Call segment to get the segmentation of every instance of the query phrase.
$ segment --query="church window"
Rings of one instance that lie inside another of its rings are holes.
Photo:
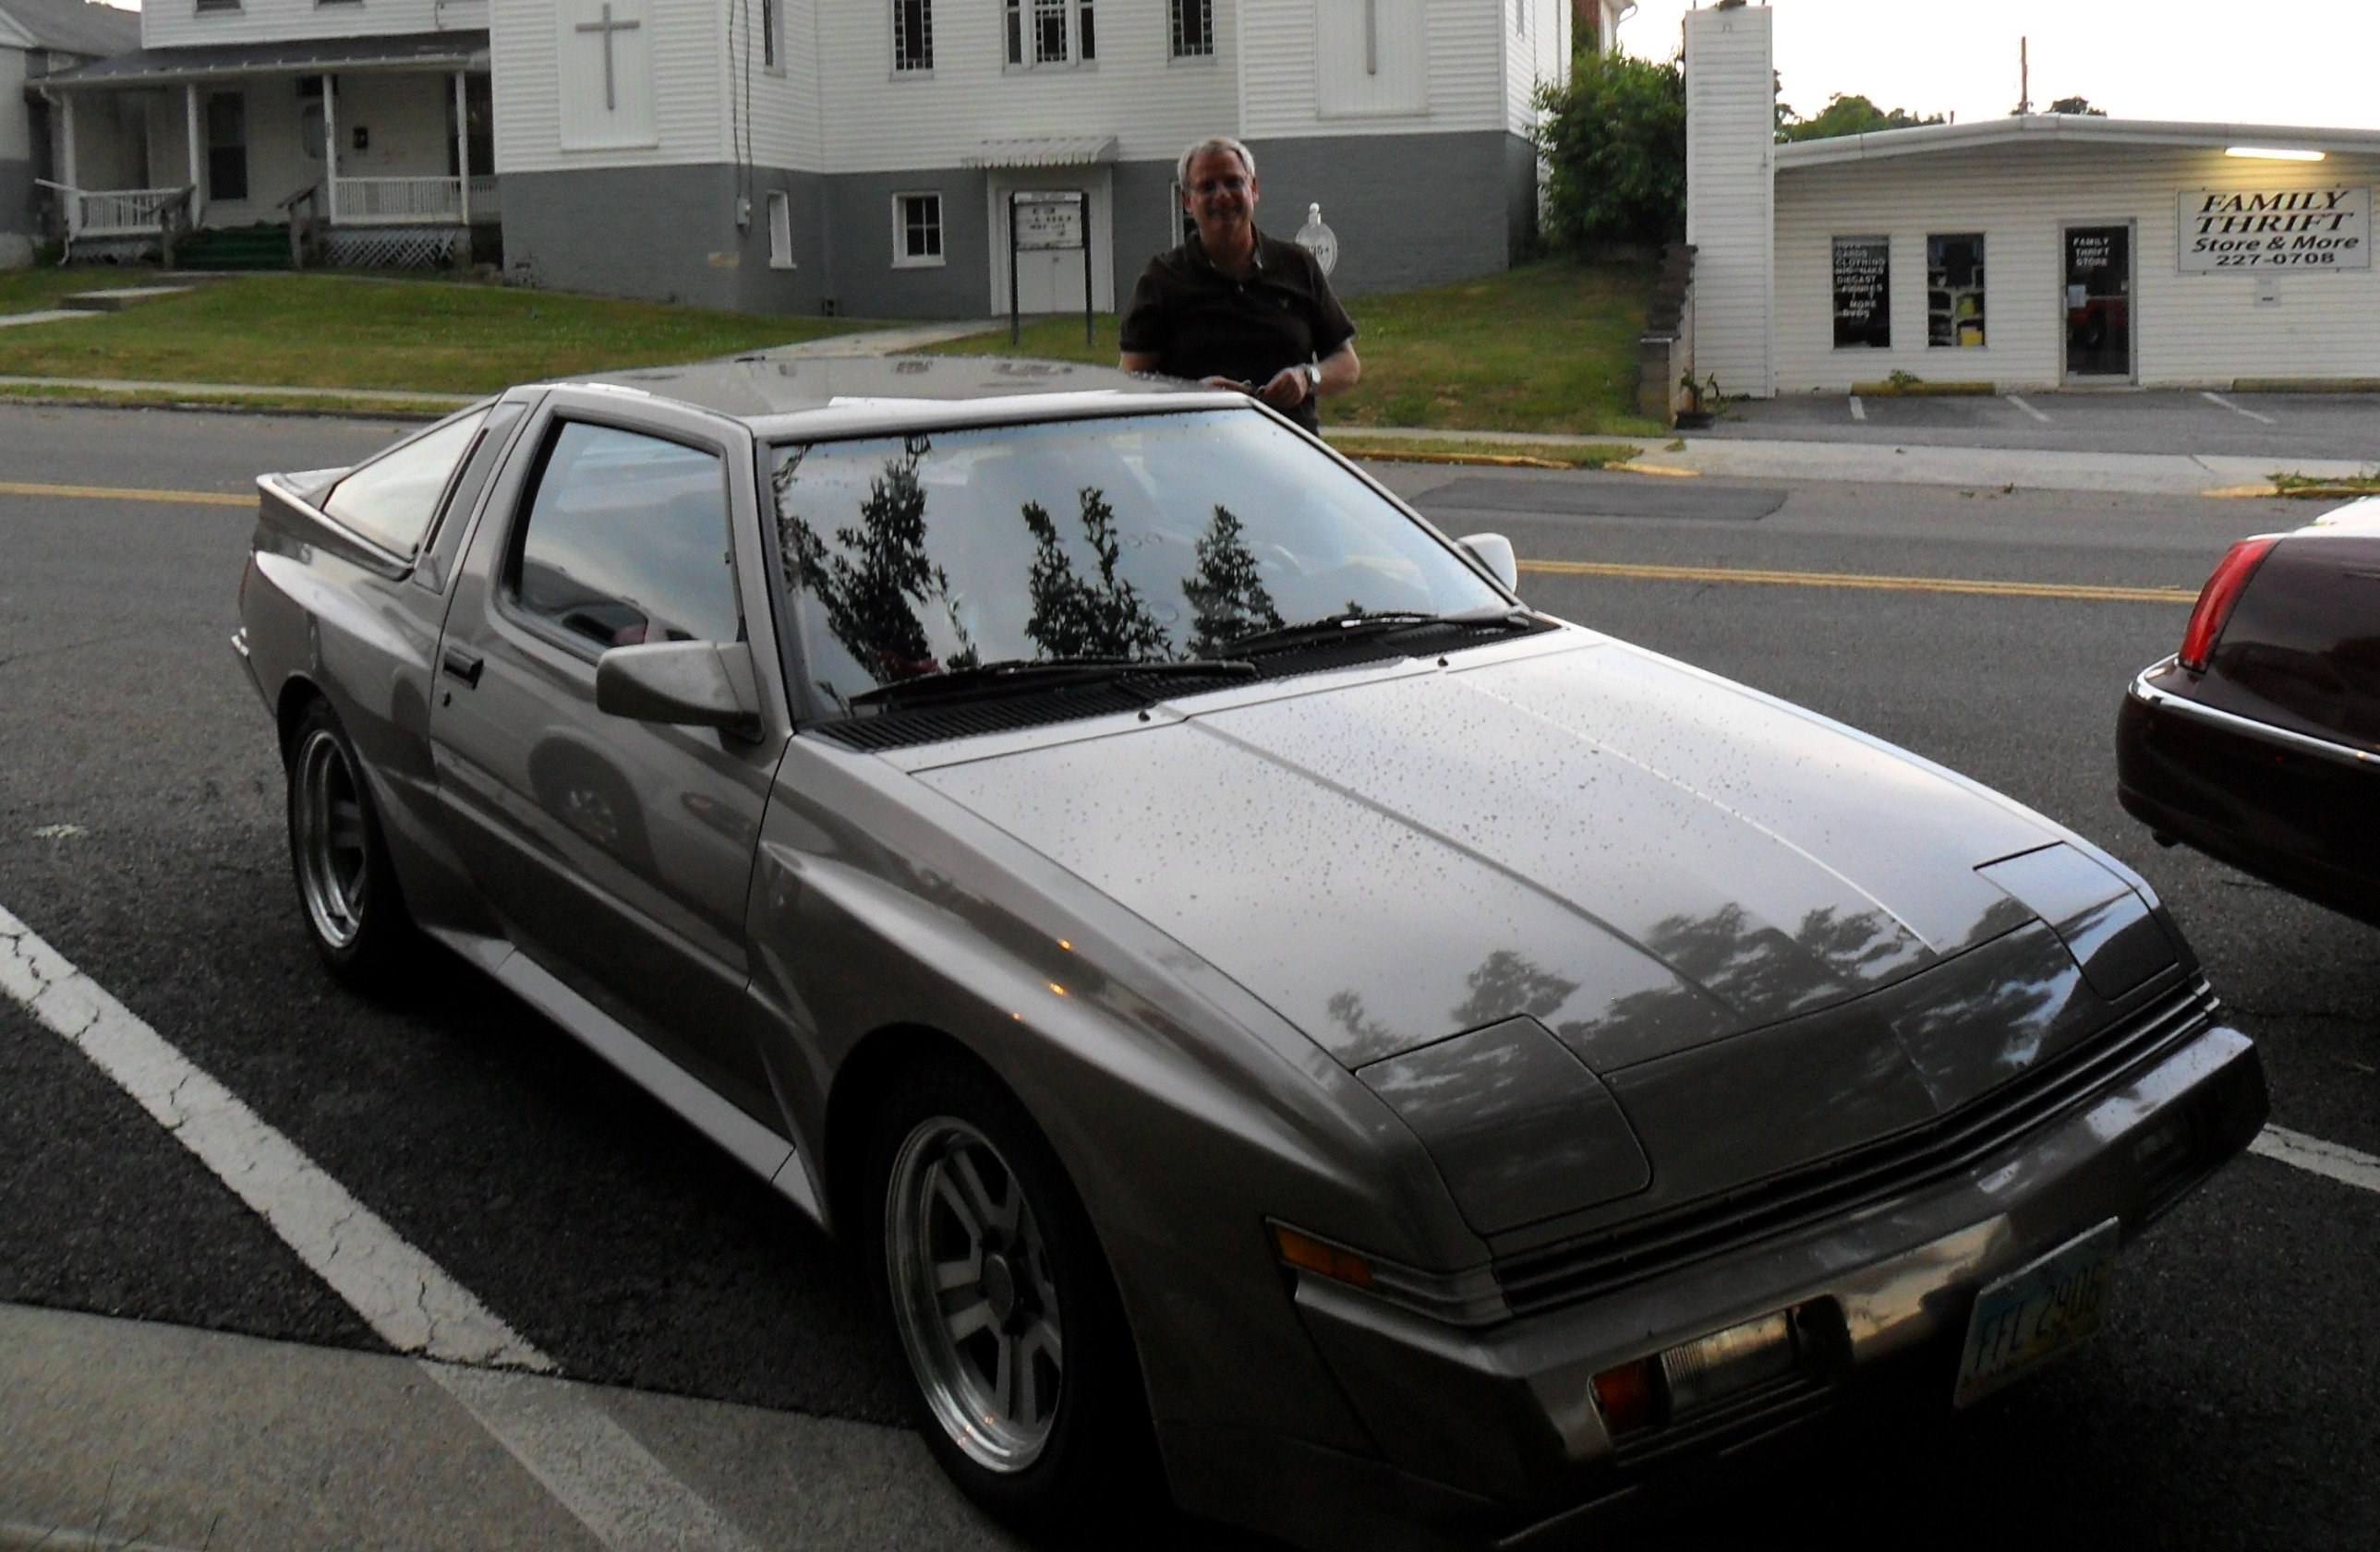
[[[1094,60],[1097,55],[1093,0],[1003,0],[1005,62],[1013,69],[1063,66]]]
[[[925,72],[933,69],[933,49],[931,0],[892,0],[894,68],[896,72]]]
[[[759,0],[761,57],[764,67],[778,68],[783,65],[782,35],[783,24],[783,0]]]
[[[1212,56],[1214,53],[1213,22],[1213,0],[1170,0],[1171,56],[1177,59]]]

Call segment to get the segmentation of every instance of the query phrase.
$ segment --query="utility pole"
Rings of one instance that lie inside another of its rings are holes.
[[[2020,100],[2014,111],[2015,115],[2026,115],[2032,112],[2029,83],[2029,38],[2021,36],[2020,42]]]

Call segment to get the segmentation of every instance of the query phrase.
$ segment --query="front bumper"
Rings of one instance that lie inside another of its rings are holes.
[[[1876,1201],[1805,1230],[1703,1260],[1568,1306],[1475,1331],[1452,1327],[1312,1274],[1297,1273],[1294,1300],[1306,1328],[1361,1418],[1406,1484],[1408,1504],[1442,1503],[1437,1529],[1454,1539],[1521,1546],[1565,1539],[1580,1518],[1597,1519],[1684,1466],[1829,1410],[1864,1384],[1897,1374],[1951,1391],[1950,1356],[1984,1285],[2095,1225],[2119,1218],[2128,1239],[2249,1143],[2268,1109],[2260,1060],[2252,1042],[2232,1029],[2203,1021],[2080,1104],[1952,1177]],[[1826,1328],[1794,1375],[1614,1442],[1592,1395],[1596,1374],[1736,1324],[1791,1308]]]

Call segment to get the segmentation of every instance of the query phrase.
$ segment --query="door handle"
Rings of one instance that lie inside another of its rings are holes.
[[[480,681],[484,664],[482,657],[449,649],[442,656],[442,668],[443,673],[462,680],[468,687],[475,688]]]

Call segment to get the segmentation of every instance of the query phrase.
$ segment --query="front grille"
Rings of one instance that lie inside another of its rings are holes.
[[[1515,1315],[1537,1312],[1642,1281],[1717,1254],[1813,1223],[1961,1172],[2022,1135],[2095,1097],[2129,1068],[2202,1028],[2215,1007],[2211,990],[2203,980],[2186,984],[2130,1020],[1936,1121],[1803,1168],[1569,1242],[1498,1259],[1493,1267],[1508,1305]]]

